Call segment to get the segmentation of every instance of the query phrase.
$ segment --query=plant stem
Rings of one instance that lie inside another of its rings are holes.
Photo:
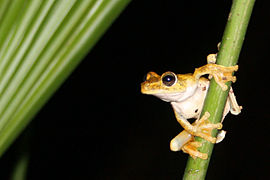
[[[30,143],[32,139],[31,137],[33,136],[33,126],[31,126],[26,129],[26,130],[20,137],[18,141],[17,139],[16,146],[13,148],[16,148],[15,156],[16,156],[14,163],[14,166],[11,172],[10,177],[11,180],[23,180],[27,179],[27,171],[29,163],[30,157]]]
[[[217,64],[228,66],[232,66],[237,64],[238,59],[244,39],[249,20],[251,15],[255,0],[234,0],[229,15],[226,27],[223,36],[220,48],[217,59]],[[212,79],[202,112],[202,116],[207,110],[211,115],[209,119],[210,123],[217,123],[221,121],[222,115],[230,87],[231,83],[227,83],[228,87],[228,91],[222,91],[222,90],[213,79]],[[197,180],[204,179],[206,175],[211,155],[214,145],[206,140],[196,137],[196,141],[202,142],[203,146],[198,149],[202,152],[208,154],[208,160],[203,160],[199,158],[195,159],[189,157],[184,174],[183,179],[188,180]],[[212,136],[217,136],[217,130],[213,130]]]

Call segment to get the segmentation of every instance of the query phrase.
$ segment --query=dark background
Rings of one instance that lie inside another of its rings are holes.
[[[157,179],[181,179],[183,174],[188,156],[181,152],[170,152],[169,147],[169,141],[183,129],[177,122],[170,105],[152,96],[148,96],[140,94],[140,84],[145,74],[149,71],[160,73],[170,70],[179,73],[193,72],[194,68],[206,64],[206,56],[217,51],[216,46],[221,40],[232,1],[173,1],[149,0],[147,1],[133,1],[120,16],[74,72],[33,120],[31,124],[31,137],[29,173],[28,179]],[[228,115],[223,125],[228,134],[223,142],[215,146],[206,179],[269,179],[270,162],[269,127],[269,112],[268,108],[269,98],[268,69],[269,59],[269,27],[270,21],[269,2],[257,0],[239,60],[239,70],[236,74],[238,80],[233,86],[238,102],[244,109],[239,116]],[[18,152],[15,143],[0,161],[1,177],[6,177],[10,169],[8,165],[12,163]]]

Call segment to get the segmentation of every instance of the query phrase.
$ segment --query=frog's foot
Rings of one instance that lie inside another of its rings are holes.
[[[236,81],[236,77],[232,75],[233,72],[238,70],[238,65],[233,66],[229,67],[227,67],[215,64],[208,64],[209,66],[209,70],[210,70],[209,74],[213,76],[215,80],[222,89],[223,91],[227,90],[228,87],[227,86],[225,83],[230,81],[234,82]]]
[[[189,154],[193,159],[196,159],[197,157],[202,159],[206,159],[208,158],[208,154],[199,152],[197,149],[197,148],[202,146],[202,143],[201,142],[193,141],[195,140],[191,141],[186,144],[182,147],[182,151]]]
[[[223,91],[227,90],[228,87],[227,86],[225,83],[230,81],[234,82],[236,81],[236,77],[232,75],[233,72],[238,70],[238,65],[227,67],[220,65],[210,63],[203,66],[195,69],[195,71],[193,75],[196,80],[197,80],[202,76],[209,73],[210,77],[214,77],[215,80],[222,89]]]
[[[231,75],[233,72],[238,70],[238,66],[227,67],[215,64],[217,59],[217,53],[215,54],[209,54],[207,57],[207,62],[208,64],[212,64],[213,66],[210,65],[209,68],[212,69],[210,73],[208,78],[211,79],[213,76],[215,79],[215,80],[221,87],[224,91],[227,90],[227,85],[224,84],[229,81],[235,82],[236,81],[236,77]],[[218,43],[218,48],[219,50],[220,43]]]
[[[202,117],[202,118],[197,120],[193,125],[193,130],[188,132],[192,134],[192,135],[200,137],[206,140],[211,142],[212,143],[216,143],[216,138],[211,135],[213,129],[220,129],[222,128],[222,124],[220,123],[214,124],[210,123],[208,119],[210,116],[209,112],[205,112],[205,113]]]

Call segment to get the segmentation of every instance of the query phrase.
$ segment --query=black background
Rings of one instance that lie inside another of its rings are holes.
[[[182,179],[188,155],[181,152],[170,152],[169,147],[169,141],[183,129],[176,121],[169,103],[164,102],[152,96],[148,96],[140,94],[140,84],[145,74],[149,71],[160,73],[170,70],[179,73],[193,72],[194,68],[206,64],[206,55],[217,52],[216,45],[221,39],[232,1],[181,1],[150,0],[146,1],[133,1],[120,16],[78,67],[34,119],[31,124],[31,151],[28,179]],[[269,101],[269,57],[270,23],[269,2],[257,0],[239,60],[239,70],[236,74],[237,80],[233,87],[239,103],[244,109],[239,116],[228,115],[223,125],[228,134],[223,142],[215,146],[206,179],[266,179],[270,177],[269,117],[268,105]],[[14,144],[0,161],[2,179],[7,176],[17,150]]]

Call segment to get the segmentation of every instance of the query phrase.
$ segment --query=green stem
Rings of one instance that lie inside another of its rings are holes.
[[[249,20],[251,15],[255,0],[234,0],[232,4],[231,10],[229,14],[228,20],[222,40],[219,53],[217,59],[217,64],[228,66],[232,66],[237,64],[238,59],[244,39]],[[231,83],[227,83],[228,87],[228,91],[223,91],[217,84],[214,80],[211,80],[210,88],[207,95],[202,113],[202,115],[207,111],[211,114],[209,121],[213,123],[217,123],[221,121],[223,111],[228,94]],[[196,140],[203,143],[203,146],[198,150],[209,155],[207,160],[203,160],[199,158],[195,159],[195,160],[189,157],[184,174],[183,179],[188,180],[197,180],[204,179],[206,175],[211,155],[214,146],[215,145],[205,140],[196,136]],[[217,135],[217,129],[212,133],[213,137]]]
[[[17,161],[14,168],[12,173],[11,176],[11,180],[25,180],[27,176],[27,171],[29,160],[29,153],[25,152],[23,153],[25,154],[21,154],[21,155]]]
[[[17,142],[15,147],[14,148],[16,149],[15,156],[16,156],[13,169],[12,169],[10,177],[11,180],[23,180],[27,179],[27,171],[29,163],[30,157],[30,151],[29,153],[30,148],[29,148],[31,140],[32,140],[33,132],[33,127],[31,126],[26,129],[26,130],[22,135]]]

